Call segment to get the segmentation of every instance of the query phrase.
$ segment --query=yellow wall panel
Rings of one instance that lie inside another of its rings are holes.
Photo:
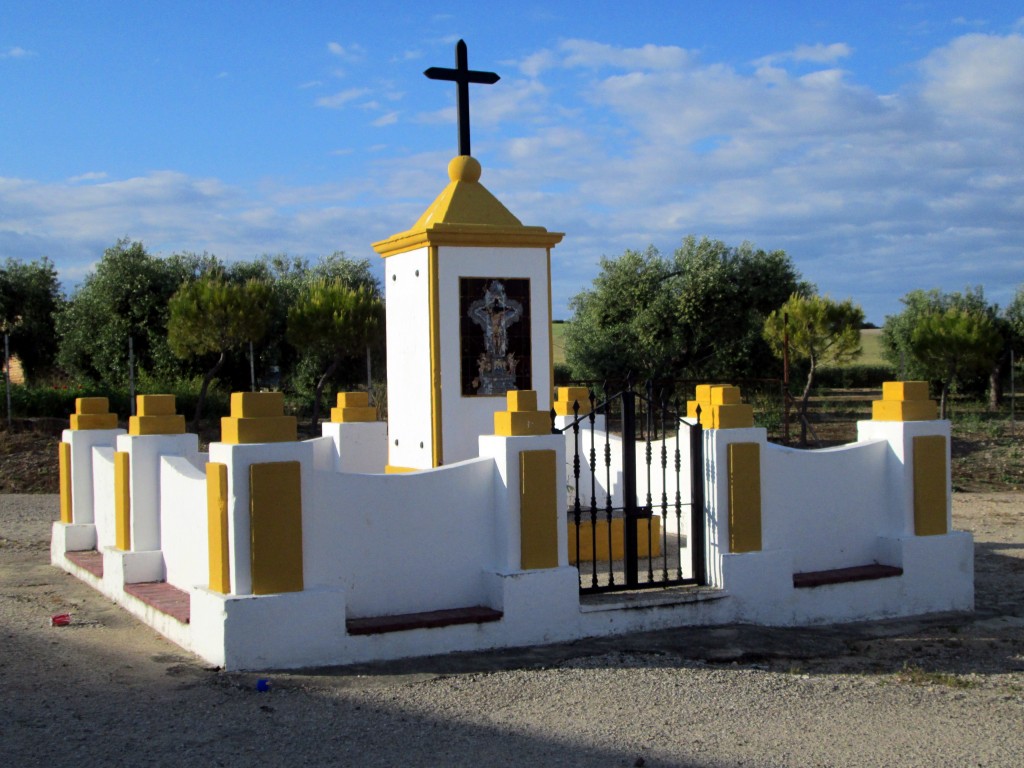
[[[270,594],[303,590],[303,558],[301,476],[300,462],[253,463],[250,467],[250,512],[251,546],[250,550],[253,594]]]
[[[947,454],[946,437],[939,435],[913,437],[913,450],[914,526],[916,535],[942,535],[948,533],[947,522],[947,477],[946,470]]]
[[[206,465],[208,529],[209,579],[209,590],[228,595],[231,590],[227,498],[227,464],[211,462]]]
[[[61,442],[58,446],[59,472],[60,514],[60,521],[70,525],[73,521],[71,470],[71,447],[69,443]]]
[[[115,544],[118,549],[126,551],[131,550],[131,512],[130,489],[130,455],[126,452],[117,451],[114,455],[115,524]]]
[[[521,568],[526,569],[553,568],[558,566],[557,529],[558,521],[556,452],[552,450],[520,451],[520,516],[521,538]]]
[[[730,553],[760,551],[762,547],[760,462],[760,446],[756,443],[732,443],[728,447],[729,501],[729,533]]]

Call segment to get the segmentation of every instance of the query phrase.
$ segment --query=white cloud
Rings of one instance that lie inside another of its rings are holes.
[[[340,108],[352,101],[361,97],[368,93],[368,89],[362,88],[353,88],[341,91],[332,95],[319,98],[314,102],[316,106],[334,109]]]
[[[755,66],[772,66],[778,62],[791,61],[800,63],[807,62],[817,64],[831,64],[852,55],[853,50],[847,43],[839,43],[825,44],[820,43],[812,45],[800,45],[790,51],[772,54],[755,61]]]
[[[382,127],[392,125],[398,123],[399,112],[395,111],[384,114],[371,122],[374,127]]]
[[[14,46],[4,51],[0,52],[0,58],[23,58],[37,55],[33,52],[25,49],[18,46]]]
[[[327,44],[327,49],[330,54],[349,62],[361,60],[365,52],[362,46],[355,44],[348,46],[344,46],[337,42],[332,41]]]
[[[971,121],[996,119],[1018,124],[1024,111],[1024,36],[1017,34],[1005,36],[971,34],[956,39],[950,44],[931,53],[920,65],[926,79],[924,96],[931,106],[950,119]]]
[[[635,68],[649,70],[677,69],[688,64],[692,58],[691,54],[684,49],[674,46],[661,46],[648,44],[639,48],[619,48],[611,45],[584,40],[570,39],[560,44],[559,49],[563,55],[562,64],[567,67],[580,67],[594,69],[609,67],[628,69]]]

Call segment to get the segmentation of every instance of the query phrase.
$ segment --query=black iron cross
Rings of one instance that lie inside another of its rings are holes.
[[[470,155],[469,83],[488,84],[496,83],[500,78],[496,73],[469,70],[468,64],[467,46],[463,40],[459,40],[456,46],[456,69],[434,67],[428,68],[424,73],[429,79],[452,81],[457,84],[458,140],[459,155]]]

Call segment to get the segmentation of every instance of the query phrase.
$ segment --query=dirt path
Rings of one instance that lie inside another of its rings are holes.
[[[228,674],[206,667],[71,577],[48,565],[49,521],[57,516],[55,495],[0,495],[0,736],[2,763],[10,766],[199,765],[326,765],[835,766],[1021,766],[1024,758],[1024,494],[956,494],[954,501],[955,524],[975,534],[977,611],[971,615],[949,614],[916,619],[790,630],[735,626],[652,633],[502,653],[474,654],[306,673]],[[72,613],[71,626],[49,627],[51,614]],[[257,691],[258,679],[270,680],[269,692]]]

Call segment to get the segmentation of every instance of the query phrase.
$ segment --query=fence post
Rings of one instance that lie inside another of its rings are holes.
[[[623,473],[623,521],[626,580],[627,587],[636,587],[638,583],[638,545],[636,486],[636,457],[635,402],[636,396],[630,381],[622,392],[622,451]]]

